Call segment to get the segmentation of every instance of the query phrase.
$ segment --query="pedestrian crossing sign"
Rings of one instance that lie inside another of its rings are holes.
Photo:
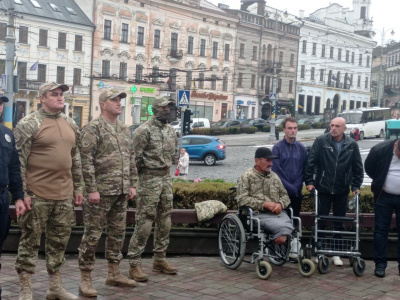
[[[270,94],[269,98],[271,101],[276,100],[277,100],[277,95],[275,94]]]
[[[178,90],[178,106],[181,107],[185,106],[189,106],[190,100],[190,91],[188,90]]]

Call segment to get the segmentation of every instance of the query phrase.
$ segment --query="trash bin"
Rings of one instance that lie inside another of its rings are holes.
[[[275,130],[275,134],[276,140],[279,140],[279,132],[276,128]]]

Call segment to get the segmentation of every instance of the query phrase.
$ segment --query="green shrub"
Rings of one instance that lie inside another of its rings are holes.
[[[262,128],[262,132],[270,132],[270,126],[265,126]]]
[[[253,134],[258,131],[258,128],[256,127],[243,127],[245,128],[241,128],[241,133]]]
[[[313,128],[318,129],[323,128],[323,124],[324,126],[323,122],[315,122],[317,123],[313,123],[312,126]]]
[[[311,128],[311,125],[309,124],[298,124],[298,130],[307,130]]]
[[[192,134],[201,135],[210,135],[210,128],[193,128],[191,132]]]
[[[230,127],[228,128],[229,130],[229,134],[240,134],[241,132],[241,128],[239,127]]]
[[[230,134],[229,128],[211,128],[210,130],[210,134],[213,135],[223,135]]]

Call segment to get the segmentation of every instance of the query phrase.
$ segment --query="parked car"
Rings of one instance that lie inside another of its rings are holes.
[[[203,161],[205,165],[210,166],[214,165],[217,161],[226,159],[226,146],[219,138],[211,136],[199,135],[189,135],[184,137],[179,140],[183,148],[185,148],[189,155],[190,161]]]
[[[215,128],[226,128],[235,126],[239,126],[240,125],[240,121],[236,120],[228,119],[222,119],[215,123],[211,125],[211,126]]]
[[[279,118],[274,121],[272,121],[270,120],[268,124],[271,126],[271,123],[274,123],[276,127],[277,126],[281,126],[283,122],[285,119],[286,118]]]
[[[323,123],[324,121],[324,117],[320,115],[317,115],[310,117],[311,124],[312,124],[316,123],[321,122]]]
[[[267,125],[266,121],[265,120],[260,118],[255,118],[257,119],[248,119],[241,123],[240,126],[241,128],[252,127],[257,127],[258,130],[261,131],[263,127]]]
[[[307,124],[311,125],[312,123],[313,122],[309,119],[307,118],[304,118],[300,119],[296,122],[299,124]]]

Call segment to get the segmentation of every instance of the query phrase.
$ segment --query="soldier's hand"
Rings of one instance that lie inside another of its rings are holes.
[[[315,189],[314,185],[307,185],[306,188],[307,191],[310,192],[314,189]]]
[[[136,197],[137,193],[136,188],[132,187],[129,189],[129,192],[128,199],[132,199]]]
[[[94,204],[99,204],[100,200],[100,196],[99,192],[91,192],[93,193],[89,193],[89,195],[88,199],[89,203]]]
[[[360,194],[360,190],[358,189],[354,191],[353,192],[354,196],[356,194]]]
[[[31,197],[25,197],[23,203],[24,201],[24,203],[26,210],[27,211],[31,210]]]
[[[282,211],[282,207],[281,203],[275,203],[274,207],[272,211],[273,213],[280,214]]]
[[[26,212],[26,208],[23,200],[22,199],[18,199],[15,204],[16,214],[17,216],[21,216]]]
[[[76,194],[74,197],[74,201],[75,205],[80,206],[83,202],[83,194]]]

